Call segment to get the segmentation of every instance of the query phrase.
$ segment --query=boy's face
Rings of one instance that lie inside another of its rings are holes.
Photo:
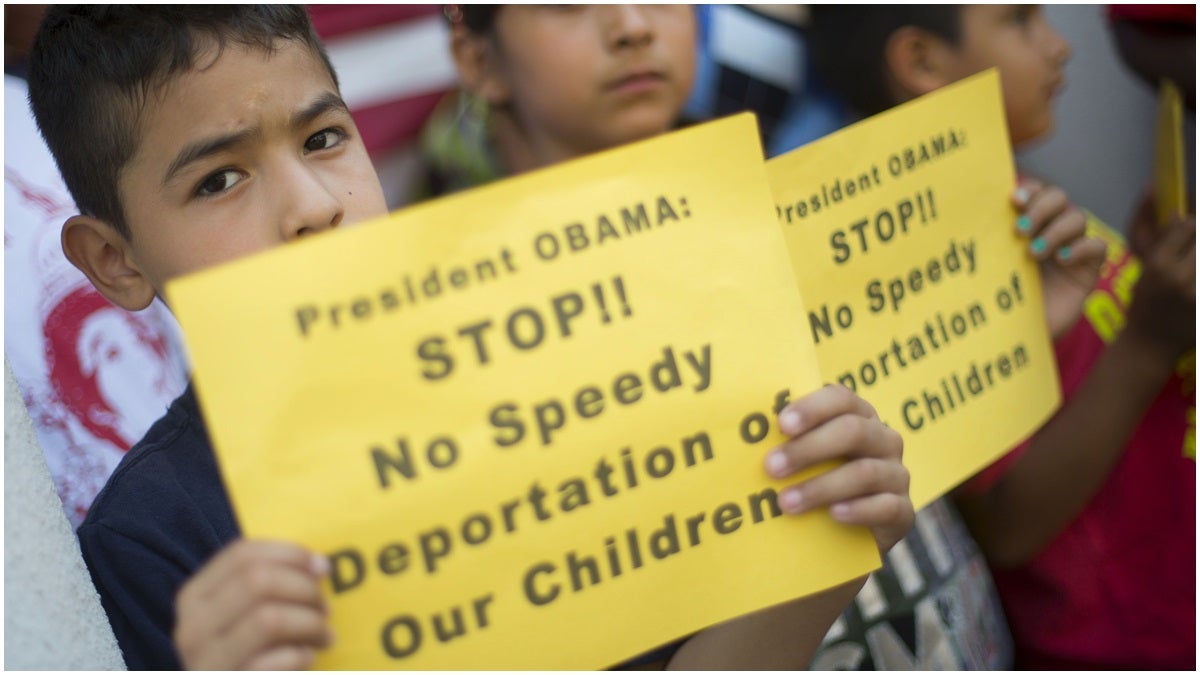
[[[386,205],[376,173],[351,118],[320,58],[301,42],[280,40],[274,53],[228,44],[214,61],[215,49],[200,57],[195,67],[149,95],[140,120],[138,148],[119,176],[118,187],[131,235],[125,247],[129,260],[160,296],[166,280],[267,249],[308,234],[386,214]]]
[[[511,104],[518,123],[529,137],[535,153],[545,162],[567,159],[641,139],[669,130],[677,119],[689,95],[695,67],[695,18],[689,5],[508,5],[496,15],[493,77],[497,79],[504,103]]]
[[[1049,131],[1053,125],[1053,100],[1064,84],[1063,67],[1070,55],[1070,45],[1046,20],[1040,7],[1027,5],[963,5],[962,10],[962,39],[955,51],[958,71],[951,76],[953,81],[996,66],[1000,72],[1007,117],[1013,144],[1019,144],[1031,140]]]

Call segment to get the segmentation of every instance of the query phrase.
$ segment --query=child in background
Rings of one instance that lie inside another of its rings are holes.
[[[1012,637],[986,560],[949,497],[940,497],[918,512],[913,532],[889,554],[882,569],[873,574],[871,594],[862,594],[833,627],[812,667],[819,669],[924,669],[983,670],[1011,669],[1013,661]],[[898,103],[878,64],[884,63],[883,46],[890,35],[910,21],[934,25],[947,32],[955,30],[960,9],[949,6],[831,8],[811,5],[805,40],[809,55],[805,90],[793,95],[785,115],[768,143],[772,155],[786,152]],[[1025,204],[1028,212],[1052,212],[1061,223],[1052,226],[1080,234],[1083,222],[1076,213],[1065,212],[1059,190],[1047,186],[1037,194],[1037,204]],[[1096,257],[1095,243],[1074,251],[1072,262],[1085,266]],[[856,51],[851,55],[844,41],[852,40]],[[1078,306],[1066,312],[1068,322],[1076,315]]]
[[[129,311],[145,308],[172,278],[386,213],[380,184],[338,88],[336,77],[303,7],[268,5],[160,5],[136,7],[87,5],[51,7],[37,35],[30,60],[30,95],[37,123],[79,208],[62,226],[63,251],[105,297]],[[332,643],[320,581],[330,562],[292,543],[241,539],[191,386],[119,464],[79,529],[80,547],[130,669],[295,669],[310,666],[316,651]],[[870,406],[844,389],[826,388],[789,405],[778,421],[790,439],[767,455],[768,473],[780,479],[826,460],[846,460],[837,469],[780,491],[781,506],[790,514],[826,507],[841,522],[869,527],[883,552],[907,533],[913,518],[899,436],[882,425]],[[671,666],[747,668],[802,664],[859,585],[851,584],[732,620],[692,635],[673,652]],[[657,63],[638,59],[599,75],[601,107],[611,94],[630,129],[647,129],[640,103],[656,99],[665,76]],[[638,10],[535,8],[510,9],[500,24],[517,31],[525,12],[591,13],[622,18],[617,43],[644,46],[652,32],[625,30],[643,16]],[[579,151],[574,137],[534,132],[522,137],[534,162],[550,162]],[[521,44],[531,46],[550,36],[524,33]],[[518,90],[528,83],[489,81]],[[529,121],[519,106],[518,125]]]
[[[1195,216],[1178,216],[1159,228],[1146,202],[1130,227],[1133,257],[1118,234],[1089,216],[1087,230],[1107,246],[1098,278],[1084,286],[1086,266],[1061,267],[1054,261],[1077,259],[1077,250],[1060,251],[1056,235],[1021,217],[1016,224],[1042,265],[1048,317],[1056,347],[1065,403],[1059,412],[1033,437],[961,488],[956,496],[963,515],[989,561],[1013,632],[1017,668],[1130,669],[1195,668]],[[870,115],[990,67],[999,68],[1012,143],[1017,146],[1045,136],[1054,125],[1053,102],[1071,48],[1035,6],[896,6],[880,7],[813,6],[810,43],[817,73],[860,115]],[[1039,185],[1025,178],[1022,190]],[[1082,212],[1072,208],[1073,219],[1083,220]]]
[[[689,5],[595,7],[555,5],[533,7],[494,5],[448,5],[446,11],[451,24],[451,47],[462,88],[447,100],[428,123],[423,140],[430,171],[430,193],[437,194],[458,190],[655,135],[676,127],[691,88],[695,63],[695,20]]]
[[[455,103],[442,109],[428,129],[426,141],[434,193],[471,187],[505,176],[675,129],[689,93],[696,45],[690,7],[632,7],[451,5],[446,11],[452,25],[452,47],[463,87]],[[888,645],[869,657],[839,649],[823,649],[811,666],[821,669],[853,665],[883,668],[1004,668],[1011,663],[1008,636],[983,563],[949,504],[940,503],[926,514],[922,535],[912,534],[903,546],[905,561],[919,560],[952,580],[927,588],[920,609],[910,604],[892,607],[903,634],[913,637],[913,624],[920,621],[920,636],[931,636],[929,645],[908,645],[907,654],[890,647],[902,638],[873,633],[872,643]],[[1086,259],[1088,244],[1078,251],[1074,242],[1082,233],[1082,220],[1074,227],[1061,225],[1062,208],[1054,205],[1054,190],[1031,192],[1028,216],[1061,247],[1070,247],[1076,260]],[[880,598],[906,586],[890,565],[867,581],[856,605],[877,608]],[[853,608],[833,631],[843,636],[855,618]],[[930,632],[927,625],[948,622],[954,616],[954,625]]]

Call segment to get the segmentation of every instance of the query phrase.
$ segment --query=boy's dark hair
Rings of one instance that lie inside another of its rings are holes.
[[[897,103],[889,91],[885,76],[884,50],[887,41],[894,32],[905,26],[911,26],[925,30],[954,45],[958,45],[961,38],[961,5],[810,5],[810,18],[806,38],[813,72],[825,87],[841,97],[844,102],[864,116],[872,115],[892,107]]]
[[[193,68],[201,49],[215,43],[218,51],[231,44],[272,51],[279,39],[301,41],[319,55],[337,85],[336,75],[303,5],[191,5],[162,4],[141,6],[119,5],[50,6],[36,34],[30,56],[29,97],[36,122],[80,211],[108,222],[127,239],[131,237],[117,188],[120,172],[138,147],[140,121],[147,102],[172,78]]]

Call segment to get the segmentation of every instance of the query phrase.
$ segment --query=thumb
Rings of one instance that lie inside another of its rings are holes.
[[[1128,229],[1130,248],[1139,257],[1144,258],[1151,250],[1158,239],[1159,233],[1154,191],[1149,187],[1144,190],[1131,218]]]

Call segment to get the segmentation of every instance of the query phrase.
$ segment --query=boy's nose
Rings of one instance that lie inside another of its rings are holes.
[[[607,15],[606,27],[608,31],[610,44],[615,47],[623,47],[644,45],[653,40],[654,31],[651,19],[647,14],[647,8],[642,5],[608,5],[601,8]]]
[[[301,167],[290,174],[288,189],[282,190],[280,195],[282,214],[280,220],[281,236],[288,241],[304,235],[316,233],[338,226],[343,220],[345,214],[343,202],[324,184],[320,177],[306,167]]]

